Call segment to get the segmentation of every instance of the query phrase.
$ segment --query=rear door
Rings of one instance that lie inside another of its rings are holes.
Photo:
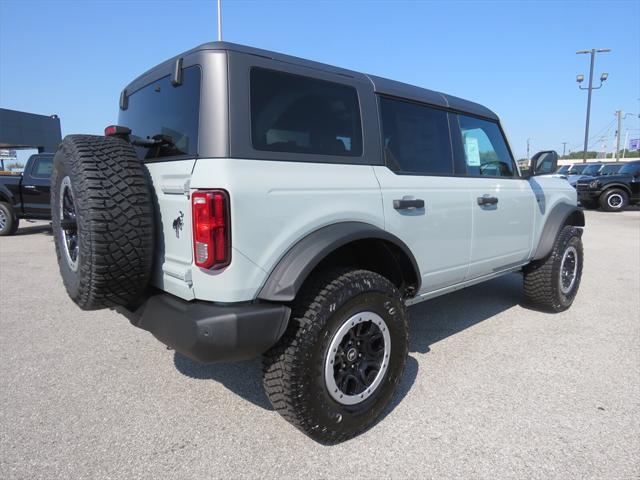
[[[46,155],[42,156],[34,155],[29,159],[29,166],[26,170],[23,175],[21,190],[24,214],[29,217],[38,218],[49,219],[51,214],[50,209],[50,190],[53,159],[53,155]]]
[[[460,114],[457,117],[458,122],[453,123],[453,142],[456,155],[462,157],[465,171],[471,196],[471,206],[473,226],[471,256],[469,268],[466,276],[467,280],[490,274],[526,262],[531,252],[534,223],[534,213],[535,195],[529,182],[520,177],[505,138],[497,122]]]
[[[386,229],[401,239],[410,247],[419,265],[422,277],[422,293],[431,292],[461,282],[464,278],[470,258],[472,221],[470,205],[471,201],[466,178],[454,176],[453,159],[449,130],[449,112],[429,106],[380,96],[379,101],[386,165],[373,167],[381,187]]]

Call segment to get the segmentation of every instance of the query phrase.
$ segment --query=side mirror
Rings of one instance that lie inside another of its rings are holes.
[[[551,174],[556,172],[559,157],[556,151],[542,151],[537,153],[532,157],[530,167],[530,176],[536,175]]]

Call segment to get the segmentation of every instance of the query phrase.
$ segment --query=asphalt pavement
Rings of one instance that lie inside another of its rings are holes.
[[[615,214],[586,211],[587,226],[584,237],[586,263],[580,291],[571,310],[554,316],[522,308],[521,276],[513,274],[411,307],[411,351],[401,388],[383,419],[364,435],[336,446],[322,446],[307,438],[272,410],[261,388],[259,360],[223,365],[199,365],[175,353],[113,311],[82,312],[68,299],[59,276],[51,236],[45,222],[25,223],[16,236],[0,238],[0,479],[271,478],[475,478],[562,478],[638,479],[640,475],[640,210]]]

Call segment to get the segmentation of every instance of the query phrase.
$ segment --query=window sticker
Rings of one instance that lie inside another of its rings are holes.
[[[479,148],[478,139],[474,137],[469,136],[465,136],[465,141],[464,145],[466,157],[466,161],[468,166],[479,166],[481,165]]]

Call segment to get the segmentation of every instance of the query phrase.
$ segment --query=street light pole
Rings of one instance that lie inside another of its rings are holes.
[[[586,117],[585,134],[583,154],[583,163],[585,163],[587,159],[588,143],[589,133],[590,115],[592,92],[594,89],[598,89],[602,87],[602,83],[608,78],[608,74],[603,74],[600,79],[601,82],[599,87],[593,87],[593,75],[596,53],[601,53],[610,52],[610,49],[593,49],[589,50],[584,50],[576,52],[576,54],[590,54],[590,64],[589,83],[587,89],[579,85],[579,89],[588,90],[587,110]],[[578,75],[577,80],[580,84],[584,79],[582,75]]]
[[[564,157],[565,156],[566,146],[568,142],[562,142],[563,146],[563,152],[562,156]]]

